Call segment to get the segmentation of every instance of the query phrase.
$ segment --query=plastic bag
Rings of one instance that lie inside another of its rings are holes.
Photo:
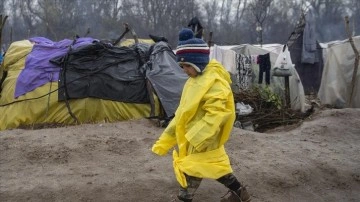
[[[238,103],[236,103],[236,113],[239,115],[247,115],[251,113],[252,113],[253,109],[250,105],[246,104],[245,104],[242,102]]]
[[[291,76],[292,74],[291,68],[295,67],[291,60],[290,53],[288,49],[287,45],[284,45],[283,49],[278,56],[274,65],[274,67],[272,73],[273,76],[278,76],[282,77],[287,76]]]

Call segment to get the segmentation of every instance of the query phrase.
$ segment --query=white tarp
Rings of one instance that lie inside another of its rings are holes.
[[[322,79],[318,93],[318,96],[322,104],[326,104],[334,106],[338,108],[346,108],[344,107],[359,108],[360,106],[360,68],[357,73],[356,80],[353,92],[352,102],[351,106],[348,106],[352,86],[352,79],[354,68],[355,59],[355,55],[351,45],[347,39],[343,41],[338,41],[330,42],[325,44],[321,44],[324,53],[324,67],[322,77]],[[353,38],[356,47],[359,52],[360,50],[360,35]]]
[[[283,46],[282,44],[266,44],[261,47],[257,45],[243,44],[244,45],[228,46],[220,46],[214,45],[211,49],[210,57],[215,59],[222,63],[229,72],[234,75],[238,74],[236,67],[236,54],[250,55],[262,55],[268,53],[270,54],[270,61],[272,69],[279,54],[282,50]],[[295,68],[291,67],[292,76],[289,77],[290,98],[291,104],[291,108],[295,110],[305,111],[305,96],[303,86],[301,82],[300,78]],[[283,97],[284,97],[285,88],[285,84],[284,77],[277,77],[270,75],[270,86],[273,90],[276,93]],[[253,62],[251,65],[252,72],[252,76],[251,83],[256,84],[258,80],[259,70],[259,65]]]

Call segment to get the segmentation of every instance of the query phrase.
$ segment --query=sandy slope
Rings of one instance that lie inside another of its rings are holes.
[[[128,201],[132,202],[145,201],[167,202],[175,201],[178,186],[173,173],[171,155],[159,157],[150,152],[150,148],[163,129],[158,127],[151,121],[145,119],[115,123],[109,123],[36,130],[17,129],[0,132],[0,201]],[[318,112],[299,126],[283,127],[264,133],[257,133],[234,128],[231,139],[226,146],[233,165],[234,172],[248,188],[253,196],[253,201],[274,201],[278,202],[303,201],[329,202],[334,201],[360,201],[360,109],[332,109]],[[198,191],[194,201],[214,202],[219,200],[227,191],[223,186],[212,180],[204,180]]]

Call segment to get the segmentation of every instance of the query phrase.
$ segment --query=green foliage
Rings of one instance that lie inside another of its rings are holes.
[[[283,105],[281,97],[272,91],[270,87],[268,86],[262,87],[264,86],[255,86],[254,89],[260,96],[263,100],[265,102],[270,106],[275,107],[277,108],[275,109],[281,109]]]

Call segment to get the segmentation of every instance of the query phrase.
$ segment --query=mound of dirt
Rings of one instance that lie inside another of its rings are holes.
[[[143,119],[114,123],[92,124],[35,130],[17,129],[0,132],[0,201],[126,201],[133,202],[144,201],[165,202],[176,201],[178,186],[173,173],[171,154],[161,158],[153,154],[149,149],[164,129],[156,126],[151,120]],[[247,185],[254,201],[274,201],[278,202],[301,201],[349,201],[360,201],[360,109],[329,109],[317,112],[301,124],[296,126],[280,127],[264,133],[260,133],[234,128],[230,139],[226,146],[235,174],[241,182]],[[204,179],[193,201],[218,202],[228,190],[216,181]]]

